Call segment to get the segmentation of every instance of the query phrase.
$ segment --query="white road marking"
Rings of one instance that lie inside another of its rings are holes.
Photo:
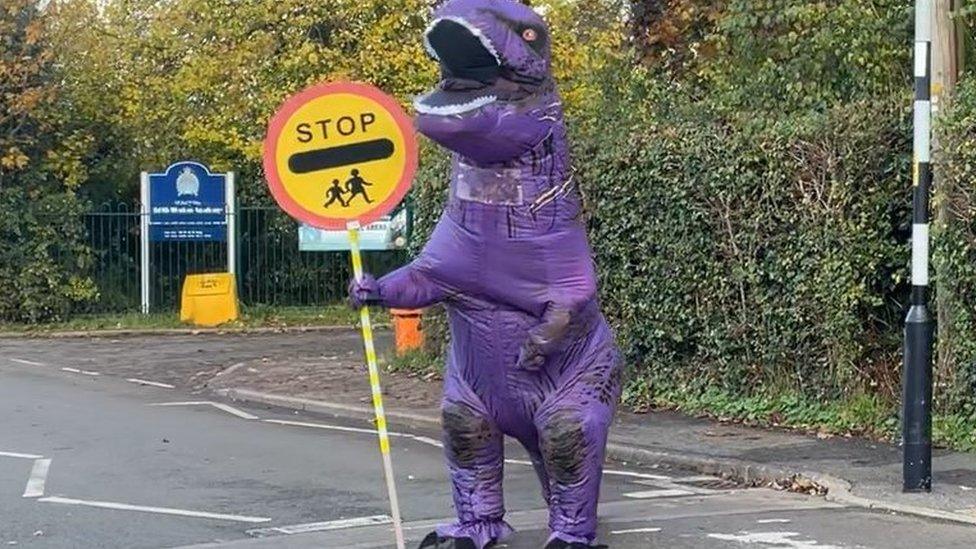
[[[611,535],[616,535],[638,533],[656,533],[661,531],[661,528],[634,528],[636,529],[631,529],[611,531]]]
[[[226,404],[209,401],[192,401],[188,402],[180,402],[160,403],[150,404],[150,406],[168,407],[181,406],[192,406],[207,405],[247,420],[254,420],[259,419],[257,416],[250,414]]]
[[[33,366],[46,366],[46,364],[29,360],[16,358],[9,358],[10,361],[22,364]]]
[[[38,498],[44,495],[46,480],[52,461],[51,459],[37,459],[34,463],[30,476],[23,495],[24,498]]]
[[[392,523],[392,517],[385,515],[377,515],[373,516],[345,519],[324,522],[312,523],[257,529],[248,530],[244,533],[253,537],[264,537],[276,534],[283,534],[288,535],[337,530],[368,526],[372,526]]]
[[[672,479],[674,483],[690,483],[707,482],[711,482],[724,480],[720,477],[709,475],[700,475],[696,476],[680,477]]]
[[[671,480],[671,477],[660,475],[627,471],[611,469],[605,469],[603,474],[609,475],[629,477],[653,480],[659,480],[663,481],[667,480]]]
[[[20,453],[8,452],[4,452],[0,451],[0,457],[16,458],[23,459],[27,459],[36,460],[44,457],[40,455]]]
[[[83,500],[59,497],[45,497],[37,500],[41,502],[92,507],[115,510],[131,511],[189,517],[251,523],[260,523],[271,522],[271,518],[234,515],[204,512],[171,508],[132,505],[121,503]]]
[[[794,532],[768,532],[756,533],[742,532],[738,535],[708,534],[708,537],[714,539],[737,542],[744,544],[749,544],[778,547],[784,549],[844,549],[843,547],[832,545],[823,545],[814,540],[802,540],[792,539],[802,535],[802,534]]]
[[[127,378],[126,381],[133,383],[161,388],[168,389],[172,389],[176,388],[173,385],[162,383],[144,380],[136,378]]]
[[[214,377],[218,377],[230,374],[245,365],[244,361],[232,365],[226,369],[219,372]]]
[[[373,429],[359,428],[332,425],[316,423],[269,419],[265,419],[264,422],[268,423],[291,426],[313,428],[328,430],[332,430],[344,432],[349,432],[376,435],[377,431]],[[392,435],[394,433],[388,433]]]
[[[60,370],[67,372],[73,373],[90,376],[98,376],[101,375],[97,372],[82,370],[68,367],[64,367]]]
[[[221,410],[246,420],[255,420],[260,419],[256,416],[238,409],[223,403],[217,403],[211,402],[210,404],[214,407]]]
[[[264,422],[281,425],[312,428],[364,434],[377,435],[376,429],[358,428],[317,423],[283,420],[265,419]],[[389,436],[394,437],[405,438],[443,449],[443,443],[429,437],[397,432],[388,432]]]
[[[444,446],[442,442],[438,440],[423,436],[409,435],[405,435],[416,441],[430,445],[439,448],[443,448]]]
[[[635,499],[651,499],[694,495],[694,492],[677,489],[664,489],[662,490],[654,490],[626,493],[622,495],[625,497]]]
[[[779,523],[786,524],[791,523],[791,519],[761,519],[756,521],[759,524],[770,524]]]

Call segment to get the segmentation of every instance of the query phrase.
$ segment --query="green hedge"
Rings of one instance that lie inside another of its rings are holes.
[[[893,397],[897,386],[898,332],[906,288],[904,277],[909,161],[907,113],[898,102],[860,101],[760,128],[737,126],[714,114],[699,113],[698,118],[641,116],[619,109],[590,135],[576,135],[577,156],[590,219],[590,233],[601,278],[603,299],[632,367],[631,372],[653,383],[679,386],[690,391],[718,388],[736,394],[793,392],[824,400],[880,390]]]

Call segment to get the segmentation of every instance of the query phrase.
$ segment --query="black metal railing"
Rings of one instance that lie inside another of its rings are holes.
[[[333,304],[343,301],[351,271],[348,252],[299,252],[298,224],[277,208],[268,206],[244,206],[237,209],[237,256],[235,261],[240,301],[245,305],[310,306]],[[98,300],[78,313],[136,312],[140,310],[140,212],[138,204],[102,204],[84,216],[89,244],[95,259],[91,274],[99,292]],[[227,270],[227,247],[225,242],[152,242],[150,246],[150,298],[152,311],[173,310],[179,306],[182,283],[186,275]],[[406,262],[406,253],[401,251],[365,252],[364,259],[367,269],[378,275],[391,271]]]

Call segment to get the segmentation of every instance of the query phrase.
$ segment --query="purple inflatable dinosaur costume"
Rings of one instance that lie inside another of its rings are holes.
[[[353,304],[371,303],[400,308],[420,308],[444,302],[450,316],[451,338],[442,406],[444,439],[458,521],[429,535],[421,547],[481,549],[505,538],[512,530],[503,520],[503,434],[517,438],[530,454],[550,509],[550,548],[588,548],[595,538],[599,491],[607,435],[621,387],[621,365],[611,332],[598,307],[594,266],[580,214],[580,198],[573,185],[561,105],[550,71],[550,38],[543,20],[530,8],[514,0],[451,0],[438,9],[424,39],[430,53],[441,65],[443,78],[435,90],[416,100],[417,129],[454,153],[449,204],[422,253],[410,264],[377,281],[370,277],[349,286]]]

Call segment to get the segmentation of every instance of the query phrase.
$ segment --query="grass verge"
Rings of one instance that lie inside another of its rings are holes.
[[[652,409],[667,409],[704,417],[762,427],[776,427],[815,433],[819,436],[857,436],[892,442],[898,440],[900,425],[897,405],[872,395],[857,395],[830,402],[820,402],[795,393],[761,394],[742,396],[714,389],[691,391],[683,388],[651,386],[648,382],[638,379],[629,383],[624,392],[624,405],[636,411]],[[933,442],[937,445],[960,451],[976,451],[976,412],[969,415],[952,415],[936,414],[933,418]]]
[[[391,373],[402,373],[426,379],[432,379],[441,375],[443,360],[435,353],[421,349],[407,352],[401,355],[393,354],[385,360],[384,368]]]
[[[358,313],[341,304],[319,307],[276,307],[264,306],[244,307],[238,320],[221,325],[219,328],[231,330],[237,329],[336,326],[357,326],[359,318]],[[58,332],[83,331],[132,330],[158,330],[188,328],[195,328],[180,321],[178,312],[160,312],[146,315],[134,313],[83,315],[65,321],[41,324],[0,323],[0,333],[35,333],[40,334]],[[384,324],[390,322],[386,311],[374,310],[371,317],[374,324]]]

